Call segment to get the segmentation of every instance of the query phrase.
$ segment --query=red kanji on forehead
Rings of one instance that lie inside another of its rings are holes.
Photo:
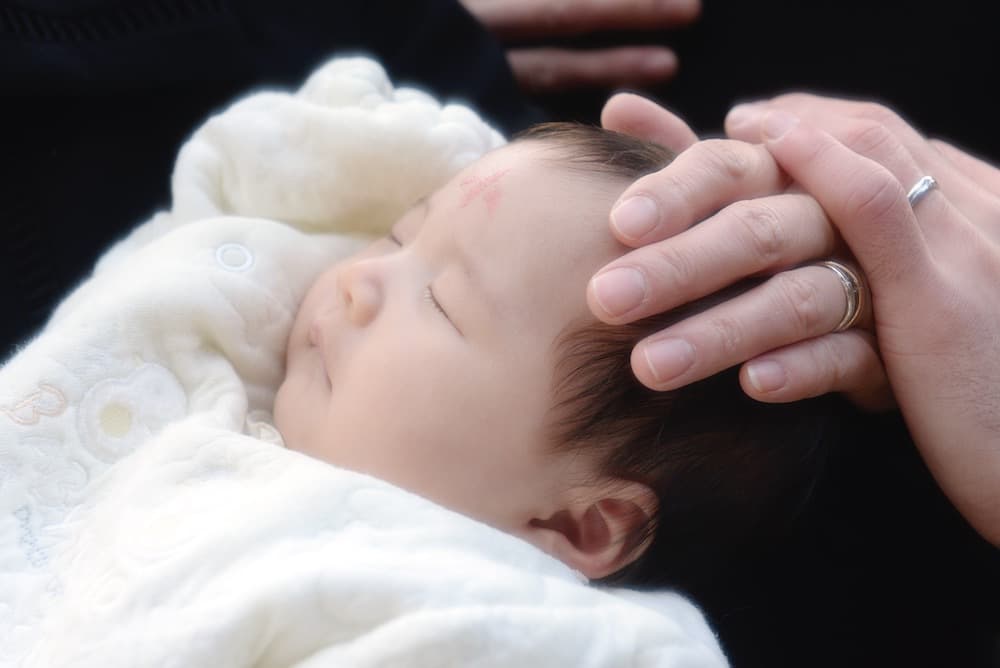
[[[460,203],[460,208],[464,208],[480,196],[486,205],[489,214],[493,213],[502,193],[499,187],[499,181],[509,171],[509,168],[496,171],[485,177],[475,175],[465,178],[460,182],[460,186],[463,190],[464,194]]]

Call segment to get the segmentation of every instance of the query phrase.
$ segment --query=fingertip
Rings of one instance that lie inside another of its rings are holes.
[[[626,322],[629,315],[642,305],[647,299],[648,287],[645,277],[637,268],[626,266],[613,267],[599,271],[590,281],[587,292],[588,304],[593,312],[603,321],[610,323]]]
[[[601,113],[601,124],[604,128],[656,143],[679,153],[699,140],[697,136],[681,118],[652,100],[632,92],[618,92],[605,103]]]
[[[635,102],[631,99],[641,97],[633,92],[625,91],[616,91],[606,100],[601,110],[600,121],[601,125],[607,129],[616,129],[610,126],[620,117],[621,112],[620,108],[634,103]]]
[[[661,218],[659,205],[656,199],[645,193],[640,193],[624,197],[615,204],[610,213],[610,221],[613,232],[618,239],[627,245],[633,246],[641,244],[658,226]]]
[[[799,125],[800,119],[796,116],[787,112],[779,110],[775,110],[765,113],[761,120],[761,129],[764,140],[768,142],[774,142],[778,141]]]
[[[698,380],[704,376],[698,376],[696,366],[697,356],[695,348],[688,340],[674,336],[664,338],[652,338],[641,342],[633,350],[631,360],[633,369],[641,382],[652,389],[660,391],[673,389]]]
[[[666,47],[651,47],[642,53],[638,69],[640,74],[647,78],[655,80],[663,80],[676,74],[679,64],[676,53]]]
[[[586,299],[587,305],[593,316],[602,322],[613,325],[620,324],[618,319],[608,312],[606,308],[597,295],[597,290],[596,286],[599,276],[607,270],[602,269],[589,280],[586,290]]]
[[[637,380],[648,389],[656,391],[664,391],[671,388],[664,386],[657,378],[650,365],[649,359],[644,349],[640,344],[633,348],[630,359],[631,368]]]
[[[729,137],[752,143],[761,143],[760,125],[761,118],[766,111],[766,104],[758,102],[747,102],[734,105],[727,114],[724,123],[725,132]]]
[[[739,382],[746,395],[752,399],[765,403],[788,403],[805,399],[814,396],[804,392],[804,388],[798,387],[793,383],[787,367],[777,361],[770,360],[751,360],[742,366],[739,373]]]
[[[768,359],[747,362],[741,371],[741,376],[745,376],[747,384],[759,395],[772,394],[786,387],[788,379],[785,368],[776,361]]]
[[[606,129],[629,134],[629,130],[635,126],[644,124],[646,118],[652,114],[658,115],[661,111],[667,112],[653,101],[633,91],[618,91],[609,98],[602,109],[600,121],[602,126]]]
[[[885,410],[893,405],[893,398],[885,371],[877,352],[873,335],[854,329],[800,342],[746,362],[740,370],[740,384],[746,394],[756,400],[768,403],[786,403],[803,400],[834,392],[841,393],[856,406],[867,411]]]

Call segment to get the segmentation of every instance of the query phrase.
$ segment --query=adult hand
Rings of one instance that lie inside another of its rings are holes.
[[[824,257],[836,251],[836,239],[827,242],[828,212],[869,277],[874,299],[874,327],[893,388],[916,444],[945,492],[975,528],[994,544],[1000,544],[1000,365],[993,349],[1000,338],[1000,303],[994,295],[1000,276],[1000,172],[944,143],[926,141],[893,113],[875,106],[794,95],[730,115],[729,131],[751,140],[765,134],[766,147],[719,141],[695,144],[665,170],[635,184],[625,195],[644,193],[652,203],[653,225],[643,232],[628,229],[637,211],[615,210],[613,221],[618,236],[634,245],[650,243],[609,266],[636,268],[647,282],[638,306],[613,317],[598,298],[601,271],[590,287],[591,308],[606,321],[626,321],[700,296],[747,273]],[[807,299],[778,299],[765,319],[767,299],[738,310],[735,300],[719,307],[724,313],[692,318],[651,339],[681,339],[687,347],[672,352],[685,363],[678,377],[652,373],[649,364],[663,361],[639,347],[632,363],[640,378],[655,387],[675,387],[705,375],[728,359],[749,359],[766,347],[757,328],[783,329],[785,336],[831,311],[820,274],[800,274],[798,283]],[[760,397],[752,377],[754,364],[776,363],[782,383],[776,393],[787,400],[811,385],[816,389],[871,388],[881,369],[873,340],[862,331],[850,330],[798,343],[768,354],[743,368],[744,388]],[[929,172],[942,184],[912,211],[904,190]],[[783,105],[833,130],[830,135],[774,111]],[[783,192],[787,174],[813,196],[804,201]],[[622,116],[610,103],[605,117]],[[688,230],[701,217],[709,220]],[[870,373],[856,373],[870,364]]]
[[[726,130],[729,137],[754,142],[762,141],[761,121],[769,111],[784,111],[797,116],[809,124],[828,132],[853,150],[893,170],[909,157],[916,162],[925,173],[933,175],[947,193],[949,201],[964,213],[968,220],[993,239],[1000,240],[1000,219],[997,206],[1000,195],[1000,170],[944,141],[926,138],[906,122],[900,115],[883,105],[793,92],[764,101],[734,107],[726,119]]]
[[[730,125],[757,125],[767,148],[785,171],[817,199],[830,216],[867,275],[873,293],[875,325],[882,358],[900,408],[920,453],[941,487],[970,524],[995,545],[1000,546],[1000,357],[997,353],[1000,330],[1000,171],[946,144],[926,142],[894,114],[880,108],[844,102],[833,132],[847,138],[845,143],[782,109],[800,109],[805,116],[832,123],[832,109],[814,111],[810,98],[791,98],[731,121]],[[933,175],[941,185],[911,208],[906,192],[924,174]]]
[[[587,291],[594,315],[610,323],[628,322],[690,302],[750,276],[773,275],[771,279],[741,296],[683,321],[637,344],[631,362],[638,379],[654,389],[674,389],[746,361],[740,379],[747,394],[764,401],[791,401],[832,391],[843,392],[864,408],[879,409],[891,405],[891,393],[869,326],[833,333],[847,306],[841,279],[826,267],[798,266],[842,254],[840,239],[817,200],[789,187],[787,177],[764,146],[729,140],[700,141],[677,117],[649,101],[634,95],[617,95],[607,103],[601,122],[607,127],[663,143],[681,152],[672,165],[635,183],[623,195],[612,214],[612,226],[620,241],[638,248],[599,271]]]
[[[681,27],[694,21],[700,12],[701,0],[508,0],[459,0],[474,16],[503,41],[512,42],[579,35],[608,30],[649,30]],[[662,82],[672,77],[677,69],[677,56],[665,46],[623,46],[619,47],[585,50],[552,47],[508,48],[508,59],[521,86],[530,92],[548,92],[585,87],[643,86]]]

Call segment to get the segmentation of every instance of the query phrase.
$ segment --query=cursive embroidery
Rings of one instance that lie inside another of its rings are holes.
[[[38,423],[42,416],[52,417],[60,415],[66,408],[67,402],[65,395],[57,388],[48,384],[40,384],[38,390],[32,393],[12,407],[0,406],[0,412],[6,415],[15,423],[21,425],[33,425]]]

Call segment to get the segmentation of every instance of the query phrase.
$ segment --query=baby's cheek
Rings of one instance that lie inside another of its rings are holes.
[[[322,415],[323,408],[317,400],[314,390],[304,377],[298,365],[293,364],[279,388],[276,394],[273,412],[274,425],[280,434],[287,448],[298,451],[308,453],[312,447],[315,427]]]
[[[322,272],[308,289],[301,308],[314,307],[317,301],[320,301],[322,295],[327,294],[336,287],[336,281],[337,269],[341,263],[336,263]]]
[[[286,378],[279,388],[276,394],[273,412],[274,425],[281,435],[285,443],[286,447],[293,449],[293,436],[288,428],[290,424],[287,413],[288,407],[286,396],[289,390],[288,386],[289,380]]]

